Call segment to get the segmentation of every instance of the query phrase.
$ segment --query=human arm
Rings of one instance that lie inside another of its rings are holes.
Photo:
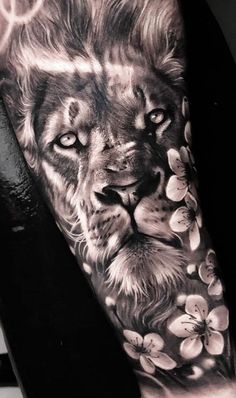
[[[176,2],[147,2],[147,7],[124,2],[107,15],[106,30],[102,26],[104,15],[102,8],[96,11],[96,2],[91,2],[92,11],[102,14],[91,22],[80,4],[70,15],[79,17],[73,24],[80,27],[77,32],[64,24],[62,18],[51,10],[51,19],[44,10],[22,32],[21,36],[12,34],[13,44],[8,55],[10,78],[6,81],[5,100],[20,143],[31,168],[50,203],[53,212],[71,247],[121,336],[123,346],[131,358],[141,381],[158,389],[162,383],[178,391],[180,383],[193,389],[203,382],[214,384],[216,369],[230,377],[230,350],[227,340],[227,312],[221,296],[221,284],[217,282],[218,294],[210,294],[215,281],[215,265],[211,266],[212,252],[210,242],[202,225],[193,179],[195,173],[191,164],[188,105],[184,98],[186,94],[183,78],[184,62],[182,24]],[[192,317],[191,308],[197,301],[203,311],[208,303],[209,313],[219,306],[224,324],[214,330],[221,344],[217,351],[208,355],[206,340],[209,336],[208,325],[211,319],[201,313],[200,319]],[[188,355],[184,350],[194,327],[200,333],[194,333],[198,351],[188,349]],[[191,319],[189,331],[178,330],[186,312]],[[212,367],[206,369],[203,365],[210,356]],[[192,370],[201,374],[195,381],[192,375]],[[156,346],[150,349],[150,339],[156,342]],[[206,267],[212,271],[206,280]],[[226,364],[221,353],[227,354]],[[19,82],[14,81],[16,72]],[[18,82],[23,90],[18,90]]]

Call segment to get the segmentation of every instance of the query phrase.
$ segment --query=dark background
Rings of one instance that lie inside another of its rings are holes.
[[[8,121],[1,114],[0,133],[0,231],[1,253],[0,284],[0,314],[5,331],[12,361],[19,381],[24,388],[27,398],[57,397],[84,398],[135,398],[139,396],[134,378],[125,356],[116,340],[114,332],[101,310],[68,248],[44,204],[42,199],[30,177]],[[234,192],[235,178],[235,148],[234,144],[235,126],[235,65],[220,30],[203,0],[182,0],[187,38],[187,50],[189,61],[187,77],[190,97],[194,140],[194,151],[199,173],[201,199],[204,216],[222,267],[222,272],[227,289],[227,298],[231,311],[232,335],[235,335],[236,321],[234,314],[236,309],[235,296],[236,279],[235,256],[235,196]],[[221,5],[230,4],[234,6],[231,0],[209,1],[217,14]],[[230,30],[230,23],[225,22],[225,36]],[[231,11],[225,7],[225,12],[231,15]],[[221,11],[218,17],[223,19]],[[231,49],[235,48],[231,41]]]
[[[207,0],[207,1],[219,23],[227,41],[235,60],[236,60],[236,0]]]

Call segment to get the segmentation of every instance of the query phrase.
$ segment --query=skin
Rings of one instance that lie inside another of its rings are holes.
[[[3,96],[18,139],[30,168],[45,196],[58,224],[78,262],[92,285],[107,314],[113,322],[124,349],[128,355],[137,375],[143,397],[148,398],[195,394],[215,393],[219,388],[230,397],[231,383],[234,373],[228,330],[228,311],[223,298],[223,286],[218,276],[216,256],[204,226],[198,201],[194,161],[191,151],[191,124],[184,77],[185,66],[183,24],[177,1],[171,0],[122,2],[105,0],[68,3],[36,1],[32,9],[24,0],[20,6],[11,1],[0,7],[3,30],[1,45]]]

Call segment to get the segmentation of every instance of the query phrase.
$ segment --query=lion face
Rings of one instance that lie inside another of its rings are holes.
[[[181,277],[183,260],[176,246],[177,242],[168,222],[174,204],[167,200],[165,193],[166,181],[170,175],[167,159],[168,148],[180,148],[183,143],[184,118],[181,111],[183,92],[183,33],[176,1],[121,1],[108,0],[95,2],[91,8],[91,1],[59,2],[53,1],[45,3],[43,8],[31,22],[15,25],[5,57],[8,73],[4,81],[4,99],[7,104],[22,149],[29,165],[50,201],[53,210],[77,258],[89,264],[95,270],[92,276],[95,287],[104,278],[109,285],[127,294],[147,293],[147,289],[169,283],[169,291]]]
[[[166,152],[169,148],[178,146],[179,132],[183,124],[181,109],[182,96],[161,75],[151,70],[143,59],[136,63],[122,64],[105,61],[100,64],[99,73],[75,73],[70,76],[47,77],[45,95],[34,117],[34,126],[39,165],[38,174],[51,199],[60,218],[64,215],[63,227],[73,242],[74,250],[82,249],[87,261],[93,264],[102,264],[108,271],[111,282],[120,284],[125,269],[121,272],[122,266],[136,249],[140,263],[147,263],[147,245],[150,255],[147,266],[139,265],[148,274],[151,263],[154,268],[158,251],[162,253],[168,270],[168,252],[163,243],[171,242],[173,235],[168,225],[168,215],[172,209],[165,195],[165,170],[167,166]],[[175,269],[179,260],[177,251],[172,250],[170,262]],[[128,293],[134,283],[131,278],[125,289]],[[132,258],[132,270],[138,267]],[[123,257],[117,265],[118,256]]]

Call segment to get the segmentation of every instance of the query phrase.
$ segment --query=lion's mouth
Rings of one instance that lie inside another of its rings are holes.
[[[155,295],[159,295],[161,291],[166,291],[167,286],[175,289],[180,284],[183,277],[183,268],[184,260],[181,254],[181,251],[172,246],[165,244],[158,239],[154,239],[143,234],[133,234],[114,255],[106,266],[107,285],[111,287],[118,287],[118,291],[136,297],[149,297],[151,286],[155,286]]]
[[[180,241],[177,237],[173,237],[170,241],[170,239],[166,239],[162,237],[158,237],[154,235],[149,235],[145,233],[144,233],[137,230],[127,238],[122,241],[119,247],[113,254],[110,258],[107,267],[117,258],[118,254],[122,252],[124,249],[129,248],[135,247],[141,249],[141,247],[143,252],[147,249],[145,247],[147,242],[152,241],[157,241],[166,246],[167,247],[169,247],[177,249],[181,247],[181,245]]]
[[[103,265],[106,258],[107,266],[128,246],[133,247],[137,244],[140,249],[145,246],[144,242],[156,240],[165,245],[177,248],[180,246],[180,242],[169,230],[167,216],[159,215],[157,207],[155,207],[152,196],[156,195],[160,201],[161,196],[165,202],[163,191],[163,172],[160,168],[156,168],[156,170],[139,178],[131,177],[125,179],[126,184],[121,185],[115,184],[115,177],[112,183],[101,189],[100,192],[95,192],[97,198],[104,212],[100,214],[94,213],[90,222],[90,233],[89,237],[90,251],[91,258],[102,261]],[[166,210],[167,203],[159,206],[162,211]],[[150,203],[153,203],[154,208],[150,210]]]

